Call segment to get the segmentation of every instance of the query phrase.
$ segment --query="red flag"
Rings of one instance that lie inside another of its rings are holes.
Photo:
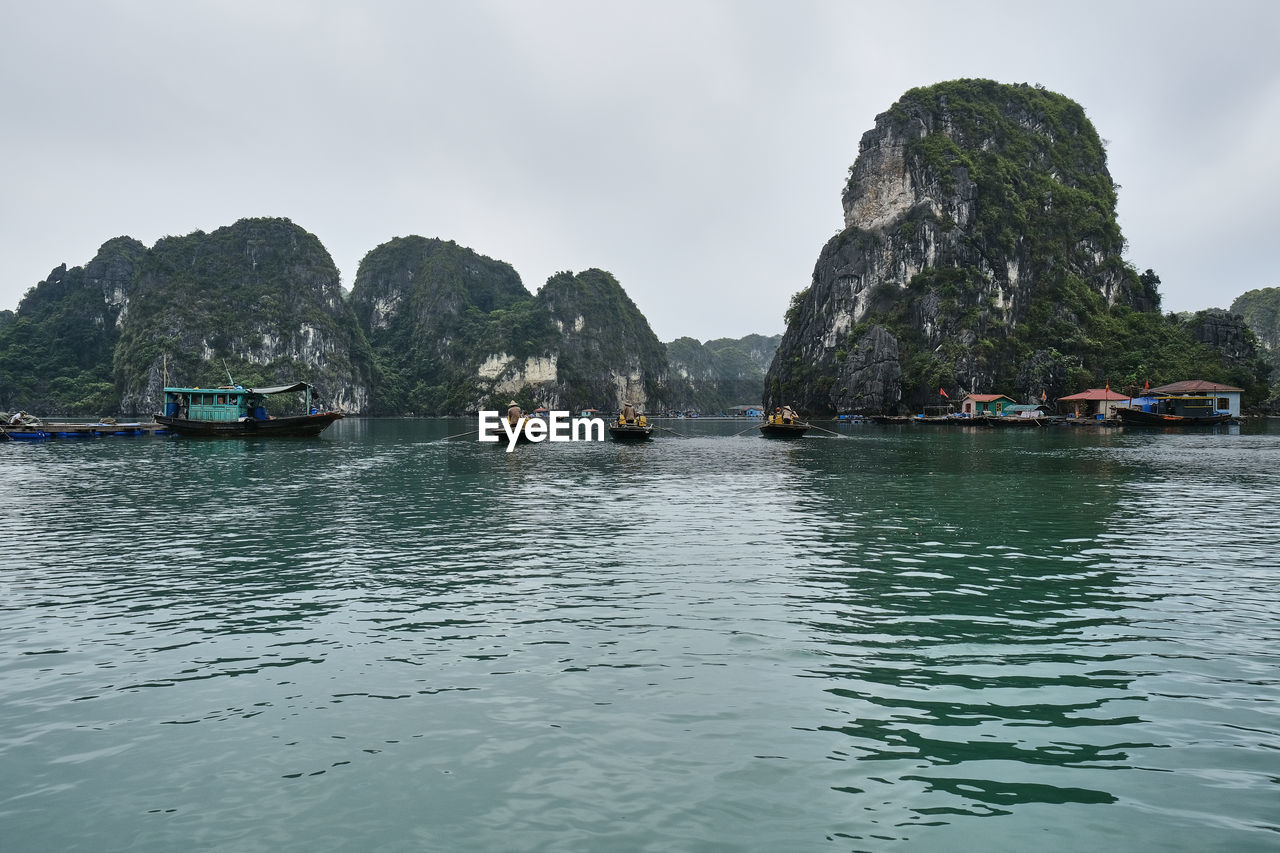
[[[1042,389],[1041,398],[1042,402],[1045,402],[1047,398],[1046,393],[1044,389]]]
[[[940,387],[939,392],[942,397],[950,399],[949,398],[949,397],[943,388]]]
[[[1149,380],[1144,383],[1144,392],[1150,391],[1149,390]]]

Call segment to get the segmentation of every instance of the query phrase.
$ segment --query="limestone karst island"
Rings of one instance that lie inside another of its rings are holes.
[[[1013,404],[1045,406],[1095,388],[1126,395],[1190,379],[1235,390],[1247,410],[1259,410],[1277,396],[1269,383],[1280,341],[1280,289],[1244,292],[1229,306],[1180,315],[1162,313],[1157,272],[1138,272],[1122,255],[1126,243],[1116,217],[1116,189],[1099,135],[1078,103],[1041,87],[962,79],[908,91],[866,130],[842,189],[843,229],[821,246],[807,287],[799,270],[781,338],[749,334],[740,339],[659,341],[621,283],[602,269],[558,273],[531,294],[512,266],[442,238],[397,236],[367,252],[347,293],[321,240],[287,219],[247,218],[211,232],[164,238],[149,247],[125,235],[111,239],[83,266],[60,265],[27,292],[15,311],[0,312],[0,410],[44,416],[148,415],[159,410],[165,384],[218,385],[229,375],[247,387],[305,380],[329,410],[372,415],[460,415],[517,401],[525,408],[616,411],[627,401],[646,412],[717,415],[789,404],[808,416],[913,414],[978,395],[1001,395]]]

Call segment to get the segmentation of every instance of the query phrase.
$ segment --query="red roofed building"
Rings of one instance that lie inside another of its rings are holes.
[[[1087,389],[1077,394],[1062,397],[1057,400],[1059,411],[1075,417],[1096,417],[1100,415],[1104,418],[1113,417],[1114,409],[1123,406],[1128,406],[1131,398],[1127,395],[1105,389]]]
[[[1240,415],[1242,388],[1203,380],[1189,380],[1164,385],[1151,389],[1146,393],[1152,396],[1165,396],[1174,397],[1191,396],[1210,397],[1214,398],[1213,409],[1220,412],[1227,412],[1236,417]]]
[[[1000,394],[969,394],[961,402],[961,413],[971,416],[993,415],[998,416],[1002,414],[1004,407],[1016,403],[1014,399],[1006,395]]]

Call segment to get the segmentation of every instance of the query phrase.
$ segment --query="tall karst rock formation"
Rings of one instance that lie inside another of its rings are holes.
[[[964,79],[908,91],[863,137],[843,195],[844,228],[821,249],[810,287],[793,297],[786,332],[766,378],[766,405],[794,403],[811,412],[892,411],[938,401],[940,387],[950,392],[1004,392],[1027,398],[1058,394],[1090,369],[1092,319],[1118,304],[1139,312],[1158,312],[1158,296],[1121,258],[1124,242],[1115,215],[1116,196],[1101,140],[1079,104],[1038,87]]]
[[[473,407],[478,393],[477,375],[487,353],[489,339],[517,316],[526,313],[531,296],[510,264],[481,255],[452,241],[412,236],[394,238],[367,253],[356,274],[351,300],[358,322],[377,356],[381,376],[371,409],[378,414],[435,414],[461,412]]]
[[[512,267],[449,241],[413,236],[393,239],[368,253],[361,264],[351,295],[355,313],[378,358],[381,380],[373,409],[379,413],[458,414],[483,408],[503,408],[511,397],[525,405],[574,410],[591,407],[616,410],[625,399],[643,407],[658,405],[667,370],[666,354],[647,322],[611,274],[600,270],[554,274],[536,295],[529,293]]]
[[[226,382],[228,371],[236,382],[247,386],[311,381],[323,406],[356,413],[367,408],[372,355],[343,296],[337,268],[317,237],[283,218],[252,218],[212,231],[161,239],[138,259],[136,276],[119,311],[120,334],[113,359],[123,413],[158,411],[161,384],[216,385]]]
[[[583,409],[589,406],[615,412],[627,400],[643,411],[656,411],[667,404],[663,391],[667,383],[669,370],[666,349],[650,328],[647,320],[611,273],[595,268],[578,273],[562,272],[551,277],[537,294],[536,304],[556,330],[556,342],[548,355],[555,374],[534,385],[536,399],[551,408]],[[500,373],[510,387],[520,379],[520,371],[509,377],[506,367]]]
[[[101,414],[119,411],[112,366],[123,314],[147,248],[132,237],[118,237],[103,244],[92,261],[82,267],[57,266],[44,281],[27,291],[10,323],[0,323],[0,410],[25,409],[35,413]]]

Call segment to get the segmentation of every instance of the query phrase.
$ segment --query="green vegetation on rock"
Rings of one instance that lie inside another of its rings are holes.
[[[451,241],[409,236],[388,241],[367,253],[358,270],[350,299],[358,321],[373,350],[380,377],[372,395],[371,411],[376,414],[437,414],[463,412],[471,408],[483,389],[476,372],[491,350],[490,343],[496,338],[519,341],[525,349],[536,350],[550,344],[549,328],[532,308],[532,298],[510,265],[478,254]]]
[[[35,413],[60,413],[81,417],[101,416],[118,411],[111,362],[120,335],[118,324],[124,294],[133,282],[139,260],[146,251],[142,243],[123,237],[106,242],[92,261],[84,267],[58,266],[47,279],[26,293],[16,312],[4,312],[6,319],[0,326],[0,406],[7,410],[23,409]]]
[[[368,392],[371,353],[341,292],[337,268],[317,238],[286,219],[245,219],[214,232],[162,238],[142,256],[114,357],[114,373],[124,411],[154,411],[162,383],[203,386],[226,384],[228,372],[236,383],[248,386],[305,380],[315,385],[318,400],[325,406],[362,405]]]
[[[1242,316],[1246,324],[1256,337],[1260,347],[1262,358],[1269,373],[1270,390],[1269,396],[1272,400],[1280,396],[1280,286],[1247,291],[1231,303],[1230,312]]]
[[[813,412],[834,412],[856,400],[914,412],[937,400],[939,387],[951,393],[1006,393],[1028,402],[1110,383],[1114,387],[1192,378],[1220,379],[1253,391],[1258,385],[1246,342],[1230,354],[1215,343],[1231,336],[1220,321],[1213,330],[1161,315],[1157,276],[1150,270],[1140,276],[1123,258],[1124,241],[1115,214],[1116,194],[1100,138],[1078,103],[1037,86],[1001,84],[986,80],[959,80],[907,91],[864,137],[843,194],[847,227],[822,249],[809,287],[796,294],[786,314],[787,330],[767,379],[766,403],[794,402]],[[849,361],[848,353],[866,350],[866,336],[877,330],[876,358]]]

